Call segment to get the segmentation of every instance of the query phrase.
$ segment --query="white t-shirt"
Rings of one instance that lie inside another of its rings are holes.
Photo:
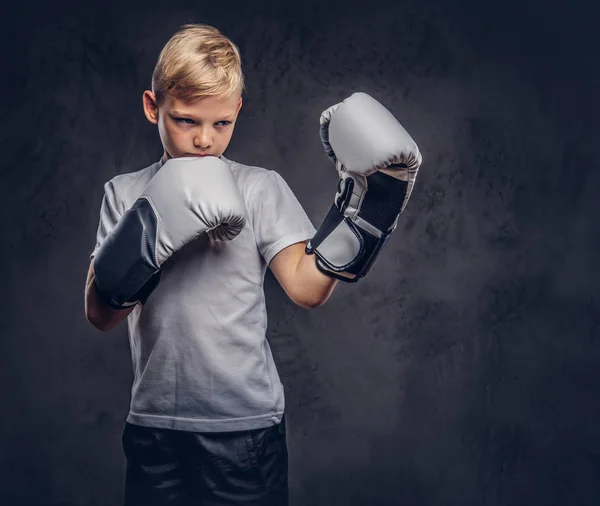
[[[276,171],[245,165],[220,157],[229,164],[244,200],[248,214],[245,227],[234,240],[223,242],[212,241],[206,234],[188,244],[169,259],[163,266],[160,282],[143,306],[139,303],[127,317],[134,376],[128,422],[153,427],[206,432],[247,430],[266,427],[280,422],[284,411],[284,392],[266,336],[267,317],[263,284],[268,264],[278,252],[290,245],[313,238],[315,229],[293,192]],[[116,176],[105,184],[94,256],[104,239],[127,209],[131,207],[149,181],[163,164],[159,161],[140,171]]]

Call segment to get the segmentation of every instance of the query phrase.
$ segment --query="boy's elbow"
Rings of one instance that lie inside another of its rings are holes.
[[[322,301],[324,302],[315,302],[304,304],[304,306],[303,307],[307,309],[315,309],[323,305],[326,302]]]
[[[337,280],[331,280],[327,285],[323,286],[314,285],[309,289],[305,289],[297,291],[292,299],[297,305],[307,309],[315,309],[321,307],[327,302],[333,291],[337,283]]]
[[[93,326],[98,330],[105,332],[112,329],[115,325],[110,325],[110,322],[108,322],[99,317],[95,312],[86,311],[86,320]]]
[[[297,298],[294,301],[296,304],[306,309],[315,309],[324,305],[328,298],[328,297],[311,296],[313,297],[309,297]]]
[[[114,314],[101,307],[98,306],[98,301],[91,297],[87,297],[85,305],[85,316],[87,321],[98,330],[105,332],[110,330],[117,326],[118,324],[129,311],[125,314]]]
[[[85,316],[87,321],[98,330],[102,330],[101,326],[94,315],[87,311],[86,312]]]

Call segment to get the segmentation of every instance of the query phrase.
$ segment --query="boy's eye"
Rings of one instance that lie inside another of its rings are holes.
[[[188,118],[175,118],[175,121],[186,124],[193,124],[194,122],[194,121]]]
[[[191,119],[187,118],[174,118],[175,121],[183,124],[190,125],[195,124],[195,121]],[[223,127],[227,126],[231,124],[231,121],[227,120],[223,120],[216,123],[216,126]]]

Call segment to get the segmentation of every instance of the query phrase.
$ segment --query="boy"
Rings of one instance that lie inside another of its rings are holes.
[[[127,460],[125,504],[150,506],[167,504],[226,505],[287,505],[287,457],[283,390],[265,334],[267,321],[262,280],[268,265],[290,299],[304,308],[315,308],[326,302],[338,280],[355,281],[366,274],[393,229],[410,193],[421,157],[409,136],[407,151],[391,157],[386,145],[375,150],[383,157],[376,174],[352,153],[353,146],[366,153],[377,136],[357,145],[349,131],[361,133],[360,116],[375,114],[377,124],[391,125],[365,94],[326,110],[321,119],[321,135],[328,154],[339,168],[340,180],[336,202],[317,233],[286,182],[274,171],[243,165],[223,157],[242,104],[243,78],[238,48],[215,28],[204,25],[185,25],[170,39],[161,52],[152,77],[152,91],[144,91],[143,104],[147,119],[157,125],[164,150],[161,160],[139,171],[118,176],[106,183],[97,236],[86,284],[86,317],[100,330],[110,330],[127,317],[134,372],[131,403],[123,434],[123,445]],[[363,203],[376,203],[386,200],[383,215],[380,208],[369,225]],[[354,172],[345,170],[341,153],[346,153],[348,166],[356,165]],[[392,125],[395,134],[409,135]]]

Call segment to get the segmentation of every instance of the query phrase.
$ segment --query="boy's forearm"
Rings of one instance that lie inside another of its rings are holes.
[[[337,280],[330,277],[324,274],[316,267],[316,256],[303,253],[298,263],[296,274],[298,295],[299,299],[303,301],[304,306],[310,308],[315,308],[321,306],[327,301],[337,284]]]
[[[115,327],[128,316],[135,306],[127,309],[119,310],[114,309],[106,303],[99,293],[95,283],[93,268],[93,264],[91,265],[86,283],[85,298],[85,310],[87,320],[98,329],[104,331],[108,331]]]

